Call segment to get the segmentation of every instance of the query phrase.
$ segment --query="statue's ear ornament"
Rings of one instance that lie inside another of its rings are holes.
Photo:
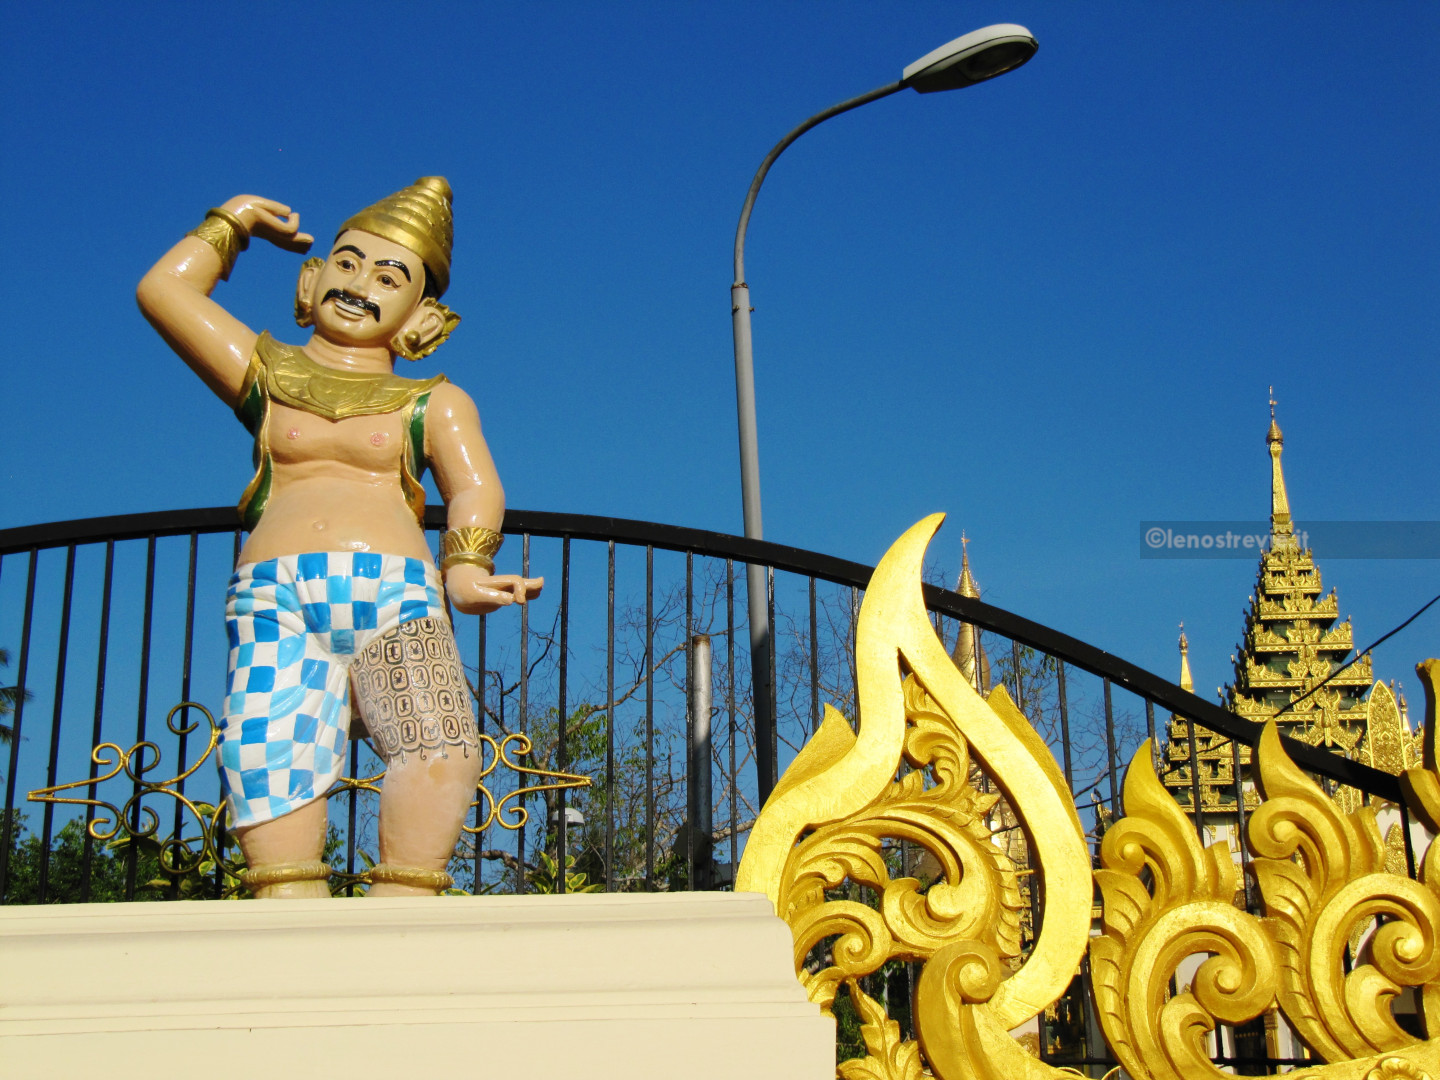
[[[313,255],[302,264],[302,272],[296,294],[294,306],[294,315],[296,323],[303,328],[311,326],[314,320],[310,292],[304,288],[305,275],[304,271],[313,268],[317,269],[324,266],[325,259]]]
[[[445,304],[431,298],[423,302],[422,309],[430,309],[440,319],[440,328],[429,341],[423,342],[420,330],[413,328],[397,335],[391,342],[391,349],[399,356],[411,361],[417,361],[431,354],[448,339],[451,333],[461,320],[461,317]]]

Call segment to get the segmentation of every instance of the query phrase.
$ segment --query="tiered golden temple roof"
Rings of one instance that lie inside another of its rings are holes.
[[[1349,618],[1341,622],[1336,591],[1326,593],[1311,551],[1301,547],[1294,530],[1281,463],[1283,439],[1271,401],[1271,421],[1266,440],[1271,460],[1272,502],[1269,549],[1261,556],[1255,591],[1250,595],[1242,646],[1234,659],[1234,681],[1222,690],[1225,705],[1240,716],[1259,724],[1275,717],[1282,734],[1398,773],[1413,760],[1414,746],[1402,700],[1381,683],[1372,696],[1372,658],[1367,655],[1335,674],[1352,657],[1356,643]],[[1165,782],[1182,806],[1192,807],[1197,784],[1192,772],[1192,756],[1197,762],[1201,812],[1234,813],[1236,749],[1229,738],[1195,724],[1193,750],[1189,721],[1177,716],[1171,720],[1165,754]],[[1188,645],[1181,631],[1181,686],[1191,688]],[[1238,757],[1243,770],[1250,762],[1250,749],[1241,745]],[[1246,806],[1258,803],[1258,794],[1246,784]]]

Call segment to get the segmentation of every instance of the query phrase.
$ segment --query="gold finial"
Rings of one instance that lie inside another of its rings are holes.
[[[968,557],[968,539],[962,531],[962,564],[961,573],[957,583],[956,590],[960,595],[972,598],[980,598],[980,592],[971,572]]]
[[[444,294],[449,285],[453,235],[452,190],[443,176],[425,177],[352,216],[341,227],[340,232],[353,229],[370,233],[402,245],[422,259],[436,298]]]
[[[1274,415],[1276,403],[1271,386],[1270,402],[1271,420],[1266,439],[1272,461],[1272,511],[1271,515],[1272,537],[1276,539],[1292,537],[1293,527],[1281,463],[1283,436]]]
[[[1179,684],[1182,689],[1193,693],[1194,689],[1193,679],[1188,659],[1188,642],[1181,621],[1180,626],[1179,647],[1181,658],[1181,668]]]
[[[988,659],[978,630],[970,624],[963,621],[959,623],[955,645],[951,652],[952,658],[967,680],[982,693],[988,691],[990,684],[990,671]],[[962,567],[955,591],[964,597],[979,599],[980,592],[971,572],[968,559],[968,538],[962,531]]]

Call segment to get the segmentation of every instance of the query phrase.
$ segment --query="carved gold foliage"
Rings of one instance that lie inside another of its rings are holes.
[[[1179,1078],[1223,1075],[1210,1061],[1207,1040],[1217,1019],[1236,1024],[1259,1015],[1274,999],[1277,983],[1274,950],[1259,921],[1234,906],[1238,874],[1227,843],[1221,842],[1202,849],[1193,824],[1165,790],[1153,768],[1148,740],[1132,759],[1123,790],[1126,815],[1105,833],[1096,879],[1103,897],[1102,933],[1090,942],[1092,991],[1107,1041],[1131,1077]],[[1192,987],[1170,997],[1170,982],[1186,958],[1208,954],[1194,975]]]
[[[1043,1063],[1011,1032],[1054,1004],[1070,984],[1090,936],[1092,887],[1102,892],[1101,926],[1090,945],[1092,996],[1109,1046],[1131,1080],[1199,1080],[1224,1075],[1210,1058],[1218,1024],[1243,1024],[1279,1004],[1295,1029],[1325,1063],[1296,1069],[1287,1080],[1427,1080],[1440,1074],[1440,1040],[1415,1041],[1398,1026],[1390,1007],[1404,987],[1420,987],[1430,1031],[1440,1025],[1440,897],[1440,846],[1430,846],[1418,882],[1405,875],[1403,832],[1381,839],[1373,807],[1338,804],[1289,760],[1271,719],[1253,757],[1263,798],[1249,814],[1248,840],[1268,917],[1244,911],[1240,873],[1229,839],[1204,848],[1191,821],[1159,782],[1148,743],[1134,756],[1124,786],[1125,817],[1108,825],[1093,881],[1080,819],[1054,758],[1002,688],[983,699],[950,660],[927,618],[919,583],[924,548],[941,521],[937,515],[911,528],[881,561],[867,591],[857,630],[858,729],[833,710],[781,780],[758,818],[737,876],[736,889],[765,892],[793,930],[797,973],[813,1000],[828,1008],[844,984],[861,1018],[866,1056],[840,1065],[841,1080],[1055,1080],[1070,1071]],[[1029,953],[1021,963],[1018,872],[985,824],[997,798],[969,782],[976,769],[994,783],[1016,817],[1045,905]],[[1436,707],[1440,660],[1422,666],[1428,701],[1423,764],[1401,777],[1410,810],[1434,829],[1440,824]],[[921,964],[913,1006],[917,1042],[910,1043],[858,980],[896,958]],[[899,841],[923,852],[936,880],[892,876]],[[1329,722],[1309,725],[1332,735],[1340,714],[1329,701]],[[1311,702],[1304,715],[1319,722],[1326,709]]]
[[[980,793],[969,781],[969,754],[964,740],[911,676],[903,684],[907,731],[903,758],[915,770],[885,788],[870,807],[814,830],[795,848],[787,866],[781,909],[794,930],[797,969],[824,940],[835,936],[830,967],[803,977],[812,998],[828,1009],[841,982],[871,972],[890,959],[923,960],[954,938],[979,939],[1004,959],[1020,955],[1020,897],[1014,864],[993,842],[983,817],[999,797]],[[891,879],[885,849],[902,840],[927,850],[941,870],[933,885],[911,877]],[[856,900],[826,899],[826,891],[847,882],[868,888],[880,898],[879,911]],[[854,740],[848,722],[831,709],[824,721],[837,745]]]
[[[1326,1061],[1343,1061],[1403,1047],[1416,1039],[1398,1027],[1390,1004],[1405,986],[1421,986],[1440,977],[1440,952],[1435,943],[1440,923],[1440,901],[1426,885],[1386,872],[1386,850],[1371,806],[1345,813],[1286,756],[1273,720],[1263,730],[1259,748],[1259,782],[1265,799],[1250,817],[1248,836],[1280,966],[1279,1003],[1300,1035]],[[1368,959],[1345,974],[1345,947],[1353,930],[1380,916],[1383,923],[1367,944]]]
[[[857,732],[833,709],[778,784],[753,828],[735,888],[766,893],[793,930],[797,970],[812,999],[828,1008],[840,983],[874,971],[891,958],[923,961],[914,1011],[920,1043],[933,1075],[952,1080],[978,1075],[1045,1077],[1055,1074],[1008,1034],[1062,995],[1076,971],[1088,935],[1092,887],[1082,827],[1058,764],[1002,688],[984,700],[954,665],[925,613],[920,573],[925,547],[943,519],[937,514],[908,530],[880,563],[867,590],[857,626],[856,664],[861,721]],[[984,818],[996,799],[977,790],[969,781],[972,760],[995,782],[1025,830],[1032,870],[1042,879],[1048,904],[1026,962],[1010,970],[1020,950],[1020,895],[1014,866],[993,840]],[[927,851],[941,871],[934,883],[891,877],[884,853],[900,839]],[[867,1076],[902,1067],[900,1053],[873,1049],[857,1068]],[[878,905],[826,895],[847,882],[870,890]],[[803,967],[807,957],[823,954],[828,941],[828,965],[812,974]]]
[[[916,1042],[901,1040],[898,1023],[890,1019],[882,1006],[863,992],[854,980],[847,983],[847,991],[862,1021],[861,1036],[867,1051],[867,1057],[841,1062],[836,1071],[841,1080],[921,1080],[923,1075],[919,1049]]]

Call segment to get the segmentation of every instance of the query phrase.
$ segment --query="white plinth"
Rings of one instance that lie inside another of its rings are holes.
[[[7,1079],[238,1077],[421,1076],[641,1078],[703,1080],[831,1080],[834,1075],[834,1025],[809,1003],[793,975],[791,935],[761,894],[696,894],[117,904],[0,907],[0,1077]]]

